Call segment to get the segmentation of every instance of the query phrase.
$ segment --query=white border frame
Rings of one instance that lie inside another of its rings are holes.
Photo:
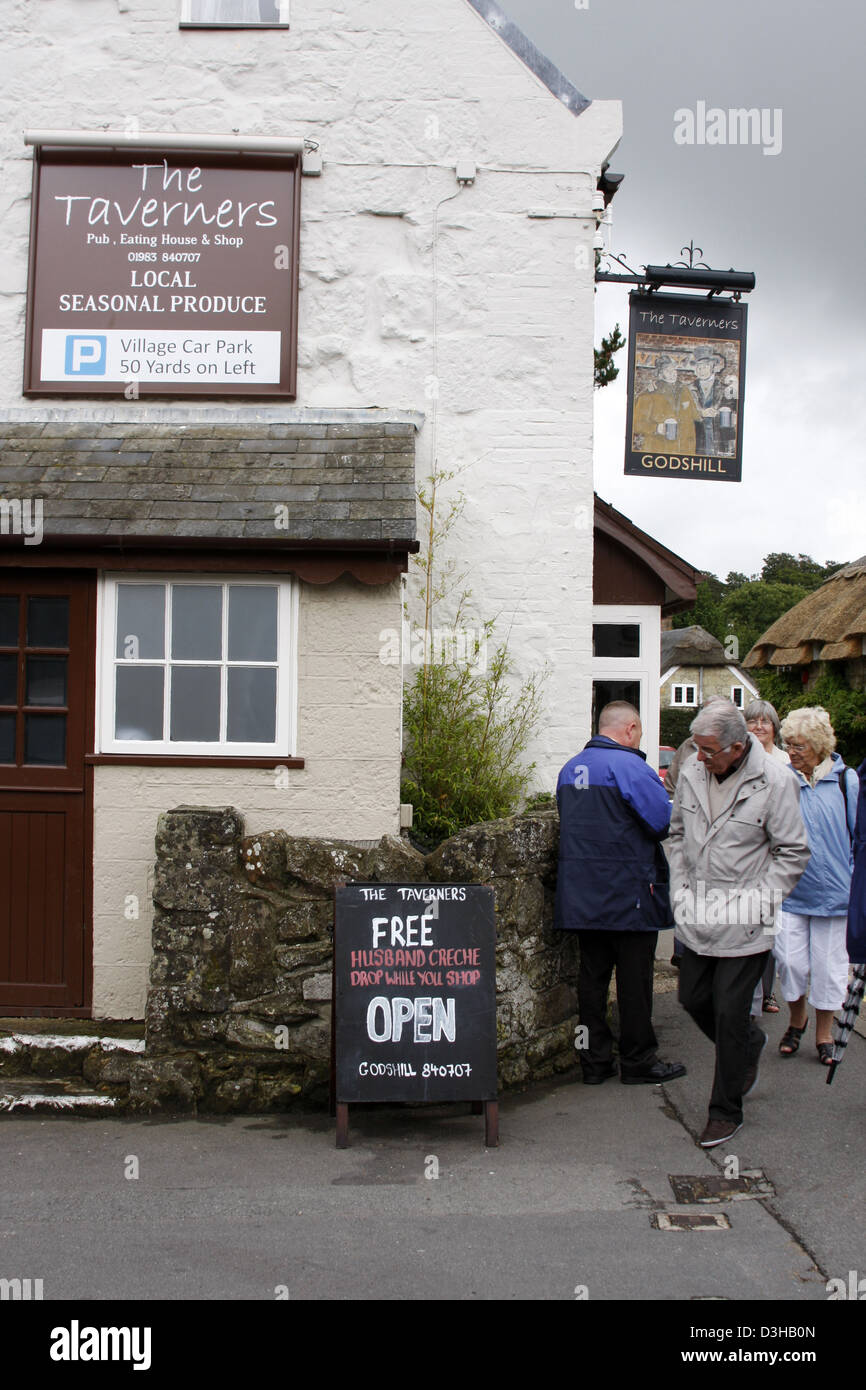
[[[98,753],[135,756],[172,757],[204,757],[218,765],[225,759],[235,757],[296,757],[298,714],[298,655],[297,650],[299,586],[292,576],[185,572],[180,574],[168,572],[125,571],[101,574],[98,587],[96,660],[96,749]],[[233,585],[253,587],[276,587],[278,596],[278,650],[276,692],[276,736],[273,743],[183,742],[138,740],[121,741],[113,737],[114,696],[116,592],[118,583],[194,585]]]
[[[698,709],[700,705],[700,685],[698,681],[672,682],[670,690],[670,709]],[[691,688],[695,694],[693,700],[676,700],[674,694],[676,690],[686,691]]]
[[[638,681],[640,688],[642,733],[641,748],[646,753],[648,763],[657,770],[659,737],[660,697],[659,691],[661,616],[660,606],[655,605],[592,605],[592,624],[638,624],[640,628],[640,656],[636,658],[591,658],[591,680],[606,679]]]

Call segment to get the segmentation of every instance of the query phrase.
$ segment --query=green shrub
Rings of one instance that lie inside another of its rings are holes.
[[[436,608],[444,600],[453,612],[451,631],[465,631],[464,619],[471,597],[449,563],[440,573],[437,556],[445,538],[462,514],[465,499],[460,493],[442,508],[440,492],[457,474],[437,468],[415,494],[424,517],[426,548],[412,558],[420,578],[423,621],[417,629],[423,661],[403,690],[403,770],[400,799],[414,807],[412,838],[426,851],[466,826],[516,813],[525,799],[535,766],[520,763],[541,713],[541,692],[546,672],[532,676],[514,694],[507,640],[494,650],[486,666],[481,660],[491,641],[495,621],[485,621],[471,651],[454,661],[450,651],[437,649]]]
[[[513,695],[507,681],[510,670],[506,644],[496,649],[485,673],[468,663],[432,662],[419,668],[404,692],[404,765],[400,799],[413,805],[413,837],[423,848],[431,848],[466,826],[516,813],[524,800],[535,764],[523,765],[521,760],[540,713],[542,677],[533,676]],[[492,622],[483,629],[490,636]]]
[[[689,735],[689,727],[697,713],[697,709],[682,709],[666,708],[661,711],[659,730],[659,744],[677,748]]]

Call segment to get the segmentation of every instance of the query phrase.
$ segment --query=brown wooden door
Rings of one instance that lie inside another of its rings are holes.
[[[84,761],[89,717],[93,659],[90,637],[93,583],[85,577],[0,571],[0,1014],[83,1013],[89,1001],[90,977],[86,851],[88,832]]]

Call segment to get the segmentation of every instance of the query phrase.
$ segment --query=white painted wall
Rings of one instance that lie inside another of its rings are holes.
[[[151,948],[154,843],[159,813],[181,806],[232,806],[243,813],[247,833],[282,829],[293,835],[334,836],[368,841],[399,832],[399,735],[401,680],[399,665],[380,661],[380,632],[400,624],[400,583],[371,588],[348,579],[329,586],[301,585],[299,612],[299,754],[306,759],[303,770],[213,768],[96,766],[94,778],[94,1017],[111,1018],[143,1017]],[[137,899],[139,917],[125,915],[131,894]]]
[[[38,420],[61,408],[97,418],[107,401],[26,399],[21,396],[32,158],[21,136],[26,127],[300,135],[320,142],[324,176],[303,179],[298,400],[284,418],[325,407],[424,411],[418,442],[419,481],[435,467],[456,471],[466,505],[447,547],[481,618],[496,616],[522,676],[549,666],[543,727],[529,755],[538,762],[537,784],[553,789],[558,769],[588,738],[591,676],[593,236],[592,197],[600,170],[622,134],[619,102],[595,102],[576,118],[512,54],[464,0],[292,0],[290,31],[180,31],[176,0],[5,0],[4,82],[0,91],[0,414]],[[179,804],[235,805],[251,830],[274,828],[368,839],[397,828],[399,669],[378,663],[379,631],[398,622],[396,588],[353,592],[305,589],[301,607],[300,744],[308,766],[279,793],[265,771],[97,768],[95,842],[95,1015],[140,1015],[144,1000],[151,920],[122,915],[128,893],[147,903],[157,814]],[[181,403],[204,418],[252,418],[262,404],[192,402]],[[459,154],[477,163],[476,184],[460,189],[453,171]],[[130,403],[130,420],[156,418],[161,406]]]
[[[304,135],[321,142],[325,174],[303,182],[298,406],[411,408],[427,411],[419,442],[419,478],[434,466],[457,470],[467,506],[450,544],[482,617],[497,616],[523,675],[549,662],[545,719],[532,755],[539,763],[538,785],[553,785],[558,769],[588,735],[592,529],[593,193],[600,169],[622,133],[619,102],[594,102],[576,118],[528,71],[464,0],[396,4],[393,0],[292,0],[290,31],[180,31],[178,0],[8,0],[4,10],[7,77],[0,98],[3,174],[0,197],[4,252],[0,265],[0,406],[20,407],[32,151],[20,139],[24,127]],[[458,190],[453,167],[463,153],[479,167],[475,185]],[[43,418],[51,402],[24,403],[29,418]],[[561,214],[545,221],[528,216],[539,209]],[[587,70],[582,85],[591,95],[593,74]],[[233,402],[232,415],[255,408]]]

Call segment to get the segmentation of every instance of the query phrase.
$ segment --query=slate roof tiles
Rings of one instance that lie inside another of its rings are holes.
[[[117,535],[305,540],[412,540],[415,536],[415,427],[402,423],[250,425],[194,424],[156,424],[62,423],[0,424],[0,498],[42,497],[45,537]]]

